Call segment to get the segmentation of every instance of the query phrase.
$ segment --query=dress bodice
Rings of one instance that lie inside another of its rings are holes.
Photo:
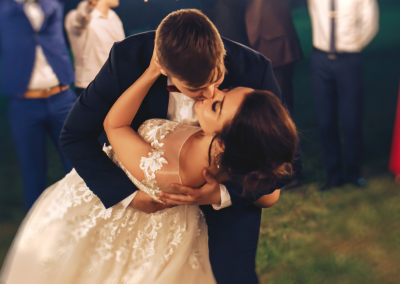
[[[102,148],[107,154],[127,175],[138,188],[148,194],[157,201],[160,192],[174,192],[175,190],[169,186],[172,183],[181,183],[180,172],[180,154],[183,146],[190,136],[201,130],[201,128],[163,119],[151,119],[144,122],[138,130],[138,134],[148,143],[152,146],[152,151],[148,153],[148,157],[142,157],[140,163],[140,168],[144,171],[145,180],[141,181],[137,180],[121,163],[113,151],[111,146]]]

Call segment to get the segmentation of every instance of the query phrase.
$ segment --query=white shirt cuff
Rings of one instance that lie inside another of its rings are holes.
[[[214,210],[218,210],[231,206],[232,204],[229,192],[223,184],[220,184],[221,200],[221,204],[212,204],[212,206]]]
[[[121,206],[122,204],[125,209],[126,209],[132,201],[138,192],[138,190],[136,191],[132,194],[120,202]]]

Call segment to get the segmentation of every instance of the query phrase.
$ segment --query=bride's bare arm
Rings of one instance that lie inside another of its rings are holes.
[[[266,195],[263,196],[253,203],[259,207],[264,208],[268,208],[273,206],[278,200],[280,196],[280,189],[278,189],[273,192],[273,193]]]
[[[104,127],[109,141],[115,153],[121,162],[133,176],[140,180],[144,178],[143,172],[139,167],[141,157],[148,155],[146,154],[152,150],[151,146],[142,139],[130,126],[144,98],[153,84],[159,76],[161,74],[159,68],[152,62],[149,67],[138,80],[123,93],[109,111],[104,121]]]

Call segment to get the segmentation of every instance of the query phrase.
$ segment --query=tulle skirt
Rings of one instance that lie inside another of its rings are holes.
[[[212,273],[208,253],[208,235],[205,220],[198,206],[180,206],[151,214],[147,214],[131,208],[124,208],[120,203],[106,210],[100,200],[89,189],[73,169],[65,178],[50,187],[41,195],[24,220],[11,247],[3,266],[0,278],[2,284],[19,284],[23,283],[38,284],[67,284],[134,283],[160,283],[164,284],[189,283],[216,283]]]

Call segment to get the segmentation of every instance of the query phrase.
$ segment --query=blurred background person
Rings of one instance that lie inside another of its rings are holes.
[[[219,31],[222,36],[245,45],[261,53],[272,62],[275,77],[281,89],[283,100],[292,116],[294,103],[293,96],[293,64],[303,58],[299,40],[293,22],[291,12],[291,0],[218,0],[213,8],[213,12],[208,12]]]
[[[64,121],[70,109],[76,100],[76,96],[68,85],[74,81],[73,69],[69,59],[63,33],[63,10],[61,4],[56,0],[31,1],[27,0],[1,0],[0,5],[0,54],[2,62],[1,85],[2,91],[9,99],[8,117],[17,152],[23,180],[25,207],[27,211],[46,187],[47,177],[46,134],[49,134],[58,151],[66,173],[73,169],[60,150],[58,141]]]
[[[293,117],[294,102],[293,93],[293,67],[295,62],[301,60],[303,57],[299,40],[293,22],[291,12],[291,0],[248,0],[245,12],[245,21],[248,40],[251,48],[261,53],[271,60],[275,77],[280,87],[283,99],[290,113]]]
[[[389,169],[394,175],[395,173],[395,178],[398,183],[400,183],[400,87],[399,89],[399,93],[398,97],[396,114],[392,142],[389,164]]]
[[[312,87],[316,103],[320,137],[323,149],[327,178],[326,184],[320,190],[325,190],[342,185],[345,182],[349,182],[356,186],[365,186],[366,182],[361,175],[362,151],[362,120],[363,98],[362,68],[360,53],[369,43],[377,33],[379,25],[379,12],[376,0],[308,0],[308,7],[312,23],[313,45],[313,50],[311,62],[311,75]],[[338,124],[338,108],[339,110],[345,137],[344,152],[347,176],[345,180],[342,160],[341,141]]]
[[[117,14],[111,8],[119,7],[119,0],[90,0],[80,2],[76,9],[72,10],[66,15],[65,22],[65,26],[74,57],[74,63],[76,75],[75,84],[76,88],[76,92],[79,96],[83,91],[95,77],[107,59],[112,46],[116,41],[121,41],[126,37],[123,29],[123,25]]]
[[[246,0],[218,0],[213,7],[209,12],[211,19],[217,28],[221,36],[247,46],[249,45],[245,23]],[[207,10],[209,5],[205,5]],[[208,4],[205,0],[204,2]]]

